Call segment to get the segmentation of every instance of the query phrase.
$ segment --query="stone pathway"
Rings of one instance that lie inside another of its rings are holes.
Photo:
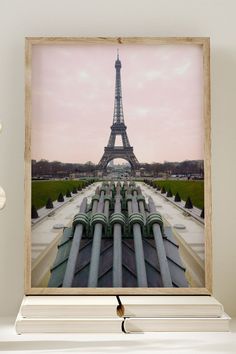
[[[41,208],[38,212],[40,218],[33,221],[31,236],[31,255],[33,264],[43,251],[57,238],[61,236],[63,228],[63,226],[69,226],[72,221],[74,216],[79,210],[80,205],[84,197],[90,198],[94,194],[95,190],[100,183],[94,183],[93,185],[89,186],[84,190],[79,192],[71,198],[65,198],[65,202],[62,203],[54,202],[53,203],[55,207],[52,209]]]

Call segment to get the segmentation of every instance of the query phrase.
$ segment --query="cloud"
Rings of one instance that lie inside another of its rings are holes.
[[[83,71],[79,71],[78,74],[78,78],[81,82],[82,79],[83,81],[88,79],[89,77],[89,75],[86,71],[82,70]]]
[[[149,109],[145,107],[136,107],[135,109],[135,113],[137,116],[144,117],[148,115],[149,111]]]
[[[163,74],[162,71],[158,70],[153,70],[146,73],[146,78],[151,81],[154,80],[158,79],[158,78],[162,77]]]
[[[188,69],[190,66],[190,62],[186,62],[186,63],[182,65],[175,69],[175,73],[179,75],[183,75]]]

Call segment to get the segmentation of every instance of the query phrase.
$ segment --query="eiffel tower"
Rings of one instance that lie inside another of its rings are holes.
[[[134,156],[133,148],[130,144],[126,130],[127,128],[124,122],[123,106],[122,102],[121,79],[121,62],[119,58],[119,53],[117,53],[117,58],[115,64],[116,73],[115,94],[115,98],[113,119],[113,123],[111,127],[111,131],[109,139],[108,144],[104,149],[103,155],[98,165],[98,169],[104,173],[109,162],[116,158],[121,158],[127,160],[130,164],[133,175],[139,167],[139,163],[135,155]],[[116,136],[121,136],[122,142],[122,146],[115,146]]]

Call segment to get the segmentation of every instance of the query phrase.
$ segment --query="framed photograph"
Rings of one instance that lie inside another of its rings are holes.
[[[25,135],[25,294],[123,295],[188,294],[211,294],[212,285],[211,195],[210,60],[210,38],[45,38],[26,38]]]

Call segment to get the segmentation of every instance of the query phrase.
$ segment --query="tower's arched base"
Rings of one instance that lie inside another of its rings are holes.
[[[126,161],[130,163],[131,169],[131,175],[135,177],[139,170],[139,164],[137,159],[134,154],[133,149],[133,147],[114,147],[109,147],[109,146],[104,148],[104,153],[98,165],[98,175],[102,176],[106,175],[107,167],[110,161],[117,158],[126,160]]]

